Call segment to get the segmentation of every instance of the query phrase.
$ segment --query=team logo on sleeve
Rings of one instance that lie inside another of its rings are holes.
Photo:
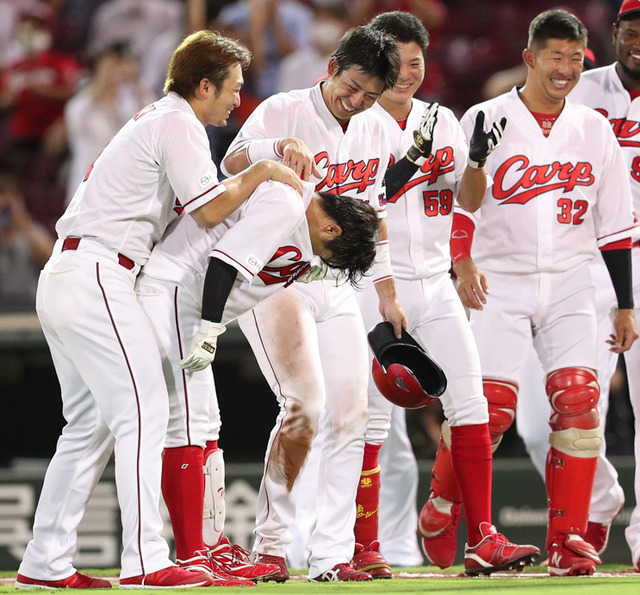
[[[309,263],[303,260],[301,250],[294,246],[285,246],[279,248],[258,274],[258,277],[267,285],[282,283],[287,287],[292,283],[310,267]]]
[[[587,162],[563,163],[556,161],[549,164],[537,165],[531,165],[528,158],[523,155],[515,155],[500,165],[494,175],[494,182],[492,192],[495,199],[504,201],[500,204],[525,204],[534,198],[545,193],[558,191],[564,193],[570,192],[577,186],[590,186],[595,182],[591,164]]]

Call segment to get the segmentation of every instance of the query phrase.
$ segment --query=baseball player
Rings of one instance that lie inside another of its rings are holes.
[[[123,546],[120,584],[121,588],[205,586],[213,583],[208,574],[181,569],[170,562],[168,545],[161,536],[162,523],[159,511],[161,459],[169,409],[160,356],[151,325],[137,301],[134,286],[137,274],[168,225],[184,211],[203,227],[216,225],[238,207],[261,182],[270,177],[288,182],[302,191],[302,181],[288,169],[268,161],[220,185],[210,154],[205,125],[225,126],[231,111],[240,104],[239,94],[250,53],[242,45],[211,32],[200,31],[186,38],[173,55],[165,87],[166,96],[141,111],[123,127],[93,163],[56,228],[59,237],[52,256],[40,276],[36,307],[60,382],[66,424],[49,467],[35,515],[33,539],[29,542],[16,581],[16,588],[109,588],[111,582],[79,574],[73,567],[78,527],[91,494],[113,450],[123,530]]]
[[[177,563],[184,568],[204,569],[212,573],[224,585],[229,584],[225,574],[252,580],[263,579],[279,572],[281,567],[272,564],[250,563],[244,549],[231,545],[221,532],[224,526],[224,460],[217,444],[221,423],[212,373],[207,367],[214,357],[216,340],[229,322],[294,281],[310,281],[325,273],[328,264],[354,282],[374,262],[378,216],[369,205],[351,198],[313,191],[313,184],[307,182],[304,195],[301,199],[294,189],[281,183],[264,182],[245,203],[223,222],[208,231],[198,226],[189,217],[179,220],[155,247],[137,282],[138,297],[154,326],[162,357],[170,404],[169,424],[163,459],[163,494],[170,513],[177,551]],[[202,330],[189,356],[191,338]],[[203,283],[205,287],[204,308],[202,304]]]
[[[370,574],[356,571],[349,565],[354,549],[355,496],[361,464],[367,415],[366,392],[368,360],[364,327],[354,292],[349,285],[328,278],[317,283],[292,286],[238,319],[240,326],[282,408],[270,437],[265,463],[265,472],[259,493],[255,549],[258,561],[278,563],[283,570],[276,580],[288,579],[285,555],[295,514],[294,485],[304,464],[325,405],[330,429],[329,436],[323,447],[318,476],[317,523],[309,541],[310,558],[309,579],[315,581],[371,580]],[[347,32],[328,63],[328,79],[309,89],[277,94],[263,102],[249,117],[223,159],[223,169],[235,174],[257,159],[266,157],[280,160],[306,179],[315,176],[316,190],[344,192],[372,204],[384,217],[384,177],[389,157],[387,135],[378,121],[356,116],[371,106],[384,90],[395,83],[400,61],[394,41],[382,34],[360,26]],[[406,321],[395,294],[386,241],[386,229],[382,220],[379,236],[380,253],[372,272],[380,300],[381,313],[399,330]]]
[[[613,40],[617,61],[607,66],[588,71],[582,75],[580,81],[569,95],[570,99],[595,109],[608,119],[620,146],[625,160],[635,212],[640,212],[640,159],[637,152],[640,142],[640,129],[637,124],[640,119],[640,102],[636,101],[640,93],[640,62],[640,3],[632,0],[622,1],[613,30]],[[617,472],[604,457],[599,457],[589,515],[588,531],[585,537],[598,549],[604,549],[611,524],[624,502],[624,495],[617,481]],[[596,300],[601,293],[603,303],[598,305],[599,318],[604,319],[604,328],[599,333],[599,357],[610,372],[601,383],[601,387],[607,386],[617,359],[616,353],[608,350],[608,346],[605,342],[611,331],[610,313],[611,285],[605,281],[598,282],[594,279],[596,286]],[[635,417],[636,437],[640,434],[639,420],[640,416],[640,352],[636,342],[624,355],[630,396]],[[633,511],[630,524],[626,531],[626,538],[632,554],[632,563],[636,571],[640,571],[640,509],[637,505]],[[638,230],[631,236],[634,241],[632,250],[634,303],[640,302],[640,249]],[[640,474],[636,472],[635,488],[636,502],[640,502]],[[601,393],[599,406],[602,416],[606,419],[607,401],[603,405]],[[635,447],[636,461],[640,461],[640,441],[636,438]],[[601,276],[602,263],[595,273]]]
[[[525,86],[469,109],[460,122],[469,135],[480,109],[492,120],[502,114],[517,125],[508,127],[499,146],[486,161],[494,182],[483,201],[481,220],[477,223],[471,256],[486,275],[484,288],[468,282],[459,288],[464,300],[476,291],[491,292],[481,310],[472,310],[470,320],[480,355],[484,389],[489,405],[489,427],[495,448],[515,416],[519,371],[531,340],[546,374],[546,389],[551,408],[546,480],[549,511],[547,542],[550,575],[592,574],[600,560],[594,548],[583,539],[597,458],[600,452],[601,436],[597,407],[598,393],[595,304],[588,264],[599,247],[606,264],[619,302],[610,346],[618,353],[626,351],[638,336],[631,287],[631,234],[635,225],[623,156],[607,121],[594,111],[565,98],[579,80],[588,33],[578,18],[563,10],[549,10],[538,15],[529,26],[529,40],[522,56],[528,68]],[[456,514],[447,514],[443,502],[452,508],[460,500],[447,457],[447,449],[443,442],[437,453],[430,499],[421,512],[421,520],[441,525],[441,533],[424,542],[427,550],[455,545]],[[461,271],[466,266],[473,266],[466,257],[455,264],[463,279],[478,279]],[[471,233],[473,224],[460,227]]]
[[[466,315],[449,276],[450,260],[449,240],[455,201],[471,212],[480,206],[487,184],[486,173],[481,165],[499,141],[506,120],[499,121],[485,134],[480,117],[470,143],[470,157],[462,128],[451,111],[436,104],[429,105],[412,97],[424,80],[424,62],[428,39],[427,31],[418,19],[409,13],[393,12],[378,15],[368,24],[372,28],[393,35],[398,41],[401,57],[401,69],[396,86],[384,93],[370,112],[384,123],[390,138],[392,159],[400,159],[413,143],[413,133],[426,110],[438,109],[429,158],[420,160],[412,178],[397,190],[388,184],[387,215],[391,256],[398,294],[407,315],[408,330],[442,367],[448,380],[447,391],[440,397],[451,428],[453,466],[460,485],[467,515],[468,542],[465,557],[465,569],[468,574],[485,573],[533,562],[540,553],[537,547],[511,545],[491,525],[491,463],[487,403],[483,393],[478,355]],[[353,566],[369,569],[374,577],[390,577],[390,569],[378,552],[378,517],[380,474],[378,452],[388,433],[392,408],[370,379],[368,392],[370,417],[366,435],[363,468],[357,497],[356,546]],[[366,327],[371,329],[378,321],[375,310],[375,291],[368,287],[358,295]]]

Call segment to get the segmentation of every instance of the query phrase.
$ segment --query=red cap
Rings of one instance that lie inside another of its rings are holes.
[[[620,18],[623,17],[633,15],[634,13],[638,13],[637,16],[640,16],[640,0],[623,0],[618,13],[616,22],[619,22]]]

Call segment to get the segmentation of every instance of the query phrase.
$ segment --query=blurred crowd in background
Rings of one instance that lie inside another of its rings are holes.
[[[381,11],[406,10],[420,17],[430,32],[425,82],[417,96],[427,101],[436,100],[452,109],[459,117],[473,104],[509,89],[523,77],[521,54],[528,24],[539,11],[560,6],[576,13],[589,29],[589,45],[599,66],[612,62],[611,31],[620,0],[570,0],[558,2],[535,0],[0,0],[0,311],[32,307],[38,275],[54,244],[54,226],[95,157],[123,124],[140,109],[161,95],[166,71],[172,52],[186,34],[207,27],[244,42],[254,54],[242,94],[242,105],[233,112],[228,128],[209,130],[213,158],[217,164],[242,123],[260,101],[276,92],[308,87],[325,74],[329,56],[348,27],[365,23]],[[419,457],[432,457],[440,429],[438,408],[433,406],[409,416],[414,446]],[[609,454],[632,454],[632,415],[628,400],[613,397],[608,421],[618,429],[607,441]],[[625,393],[624,373],[615,376],[611,393]]]

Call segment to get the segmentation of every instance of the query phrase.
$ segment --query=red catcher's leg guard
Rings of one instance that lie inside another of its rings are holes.
[[[503,435],[512,424],[515,418],[517,399],[518,386],[514,383],[505,380],[483,379],[483,392],[488,401],[489,417],[489,431],[494,452],[497,447]]]
[[[547,540],[547,548],[558,534],[576,534],[582,537],[585,533],[596,465],[602,442],[597,407],[599,392],[596,371],[584,368],[565,368],[552,372],[547,379],[546,388],[552,410],[550,421],[551,430],[550,441],[551,446],[546,464],[546,482],[549,511],[549,522]]]
[[[378,533],[380,482],[380,467],[378,463],[378,455],[382,445],[365,443],[364,457],[362,471],[356,497],[357,514],[354,530],[356,543],[360,544],[366,547],[378,539]]]
[[[445,440],[444,434],[441,434],[433,468],[431,476],[430,488],[432,493],[450,502],[461,502],[462,498],[454,471],[451,459],[451,451]],[[450,430],[447,426],[443,426],[443,433],[446,429],[448,435]]]
[[[580,458],[567,455],[551,447],[547,458],[546,469],[546,483],[549,512],[549,521],[547,537],[547,548],[551,543],[557,534],[567,534],[572,533],[583,536],[586,530],[593,482],[597,462],[597,458]]]

